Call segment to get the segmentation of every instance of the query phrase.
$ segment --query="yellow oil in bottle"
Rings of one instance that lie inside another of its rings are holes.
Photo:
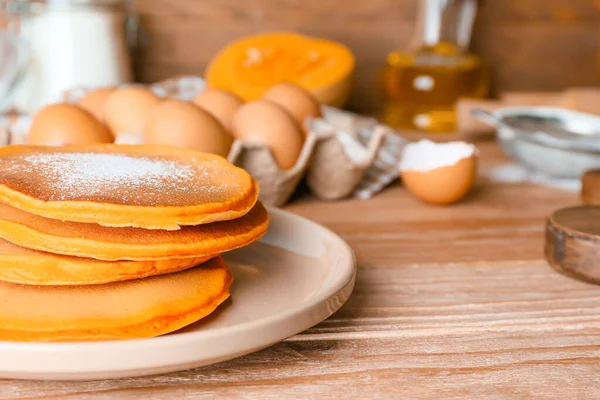
[[[458,99],[466,97],[471,98],[483,98],[488,96],[490,85],[487,70],[481,58],[474,54],[462,50],[453,43],[439,42],[430,46],[423,46],[412,52],[393,51],[389,54],[381,75],[381,86],[383,97],[383,105],[382,122],[396,129],[403,130],[420,131],[430,133],[453,133],[456,129],[456,117],[455,106]]]

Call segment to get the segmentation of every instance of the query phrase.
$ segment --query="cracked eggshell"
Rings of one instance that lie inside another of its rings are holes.
[[[436,143],[426,140],[406,145],[403,153],[402,160],[399,166],[400,176],[405,186],[411,193],[424,202],[436,205],[446,205],[458,202],[464,198],[473,188],[477,174],[478,151],[473,145],[463,142]]]

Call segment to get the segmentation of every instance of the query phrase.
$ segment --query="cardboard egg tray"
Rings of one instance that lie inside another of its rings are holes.
[[[352,195],[362,199],[368,199],[398,177],[398,167],[403,147],[408,141],[389,128],[380,124],[376,120],[327,106],[322,106],[322,118],[306,120],[305,127],[308,133],[298,160],[292,168],[283,171],[276,163],[269,147],[260,143],[238,140],[234,141],[227,159],[232,163],[246,170],[260,183],[260,200],[267,205],[282,206],[288,201],[304,176],[313,195],[321,199],[334,200]],[[184,76],[170,79],[149,85],[150,90],[159,96],[191,100],[205,87],[202,78]],[[0,117],[0,145],[25,143],[31,116]],[[115,142],[122,144],[136,144],[142,141],[140,132],[118,135]],[[66,102],[77,103],[90,88],[80,88],[66,92],[63,97]]]

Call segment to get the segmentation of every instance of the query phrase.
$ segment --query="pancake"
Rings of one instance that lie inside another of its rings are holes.
[[[195,151],[164,146],[139,145],[94,144],[57,147],[31,146],[8,146],[0,149],[0,201],[26,211],[49,218],[67,221],[97,223],[104,226],[175,230],[184,225],[195,225],[238,218],[246,214],[257,201],[259,189],[255,180],[244,170],[235,166],[220,156]]]
[[[0,203],[0,237],[22,247],[58,254],[97,259],[106,261],[131,260],[143,261],[148,260],[211,256],[245,246],[257,240],[266,233],[269,222],[269,215],[261,203],[257,202],[250,212],[238,219],[194,226],[187,226],[175,231],[161,230],[150,230],[130,227],[118,228],[105,227],[95,224],[71,222],[64,222],[35,215],[7,205]]]
[[[79,285],[100,284],[140,278],[179,271],[189,268],[207,261],[210,257],[189,258],[143,261],[99,261],[93,259],[59,255],[23,248],[0,238],[0,280],[21,284],[40,285]]]
[[[233,277],[221,257],[216,257],[202,265],[176,273],[135,280],[88,286],[34,286],[0,282],[0,340],[15,341],[83,341],[146,338],[166,334],[195,322],[213,312],[229,295],[229,290]]]

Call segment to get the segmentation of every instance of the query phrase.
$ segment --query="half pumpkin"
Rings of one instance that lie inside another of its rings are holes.
[[[271,32],[245,37],[228,44],[209,63],[205,75],[208,86],[229,91],[248,101],[259,99],[267,89],[277,84],[285,82],[293,83],[312,93],[320,103],[342,108],[346,104],[350,94],[355,61],[353,54],[348,48],[340,43],[290,32]]]

